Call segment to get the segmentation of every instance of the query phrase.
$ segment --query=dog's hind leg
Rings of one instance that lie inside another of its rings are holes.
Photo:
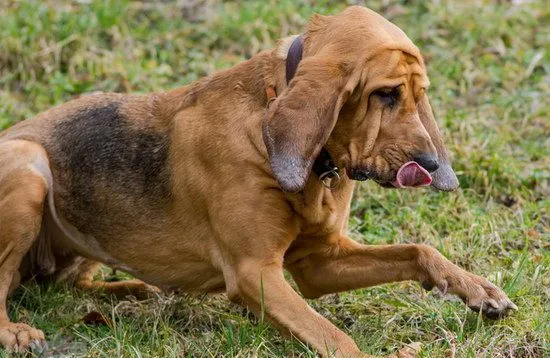
[[[94,276],[101,267],[101,263],[99,262],[86,259],[82,262],[78,268],[78,273],[75,279],[75,286],[80,289],[101,291],[115,296],[119,298],[124,298],[129,295],[133,296],[140,300],[154,297],[160,290],[153,286],[147,284],[140,280],[127,280],[110,282],[99,280],[94,280]]]
[[[48,166],[48,160],[44,149],[39,145],[33,142],[18,140],[12,140],[0,143],[0,342],[7,350],[19,352],[35,348],[41,350],[45,345],[45,340],[43,332],[26,324],[10,322],[7,312],[7,297],[10,291],[19,285],[19,268],[24,257],[39,234],[41,226],[45,200],[48,189],[48,181],[35,166]]]

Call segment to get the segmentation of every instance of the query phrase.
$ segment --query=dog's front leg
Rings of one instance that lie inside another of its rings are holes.
[[[370,357],[360,351],[354,341],[325,318],[313,310],[291,287],[284,278],[281,265],[252,260],[242,261],[228,276],[226,273],[228,295],[230,299],[245,305],[260,317],[264,314],[277,328],[298,338],[325,356],[334,357]],[[416,356],[417,346],[411,346],[403,349],[395,355],[390,356],[406,358]]]
[[[290,286],[284,279],[282,265],[270,264],[253,260],[247,260],[240,263],[233,272],[226,274],[227,292],[231,300],[245,305],[258,316],[264,315],[280,329],[295,336],[318,351],[330,356],[356,357],[361,355],[361,353],[353,340],[322,316],[313,310]]]
[[[34,143],[23,141],[7,141],[0,144],[0,349],[2,345],[6,350],[14,352],[24,352],[32,350],[36,353],[42,352],[46,346],[44,333],[40,330],[23,323],[15,323],[10,321],[7,310],[7,297],[12,290],[19,286],[20,280],[20,266],[25,256],[38,238],[42,225],[44,203],[48,189],[45,178],[35,170],[36,163],[47,165],[46,155],[42,148]]]
[[[485,315],[491,318],[498,318],[504,316],[511,310],[517,309],[504,292],[484,278],[468,272],[453,264],[435,249],[425,245],[410,244],[370,246],[360,244],[346,237],[340,237],[336,239],[327,240],[325,245],[320,245],[318,250],[286,264],[304,295],[313,298],[329,293],[367,287],[396,281],[413,280],[420,282],[427,290],[436,287],[443,292],[457,295],[471,308],[476,311],[482,310]]]

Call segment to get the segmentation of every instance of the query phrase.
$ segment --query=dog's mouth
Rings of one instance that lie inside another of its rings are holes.
[[[401,166],[397,171],[394,179],[389,181],[377,179],[373,172],[353,169],[350,172],[350,178],[354,180],[365,181],[363,180],[372,179],[384,188],[408,188],[428,186],[432,183],[432,177],[427,170],[414,161],[409,161]]]

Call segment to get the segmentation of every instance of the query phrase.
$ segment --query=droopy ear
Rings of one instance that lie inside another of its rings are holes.
[[[437,126],[427,94],[424,93],[417,105],[419,116],[433,143],[438,153],[439,167],[432,175],[432,186],[439,190],[446,191],[452,191],[457,189],[459,185],[458,180],[449,162],[445,146],[444,146],[441,134]]]
[[[348,83],[349,76],[343,66],[326,60],[326,56],[317,55],[301,61],[296,75],[286,90],[271,104],[263,124],[263,138],[266,145],[272,170],[279,184],[285,192],[298,192],[304,187],[314,162],[320,151],[325,144],[337,120],[339,112],[356,85]]]

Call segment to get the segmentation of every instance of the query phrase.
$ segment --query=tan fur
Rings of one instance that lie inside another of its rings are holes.
[[[293,37],[280,41],[278,48],[258,54],[250,60],[179,89],[145,95],[92,94],[50,110],[0,133],[0,343],[11,350],[24,350],[45,339],[39,330],[8,321],[5,303],[9,288],[31,275],[69,279],[82,288],[104,288],[116,294],[154,292],[153,288],[140,281],[111,284],[91,280],[99,261],[126,271],[161,289],[205,292],[226,291],[229,298],[259,313],[262,299],[266,316],[280,329],[290,333],[325,355],[364,357],[350,337],[316,312],[286,282],[282,271],[288,268],[304,296],[309,297],[401,280],[414,280],[460,296],[471,306],[503,313],[513,306],[504,293],[486,280],[458,268],[432,248],[421,245],[364,246],[345,236],[354,184],[347,174],[356,167],[371,169],[381,184],[388,184],[400,166],[418,153],[433,153],[446,162],[446,153],[425,93],[428,81],[421,54],[401,30],[368,9],[352,6],[337,16],[313,16],[304,35],[304,57],[288,87],[285,80],[285,57]],[[310,167],[324,145],[342,171],[342,179],[333,190],[324,187]],[[399,86],[399,102],[390,110],[373,92]],[[274,86],[278,96],[266,110],[266,86]],[[414,357],[417,346],[405,348],[392,357]]]

